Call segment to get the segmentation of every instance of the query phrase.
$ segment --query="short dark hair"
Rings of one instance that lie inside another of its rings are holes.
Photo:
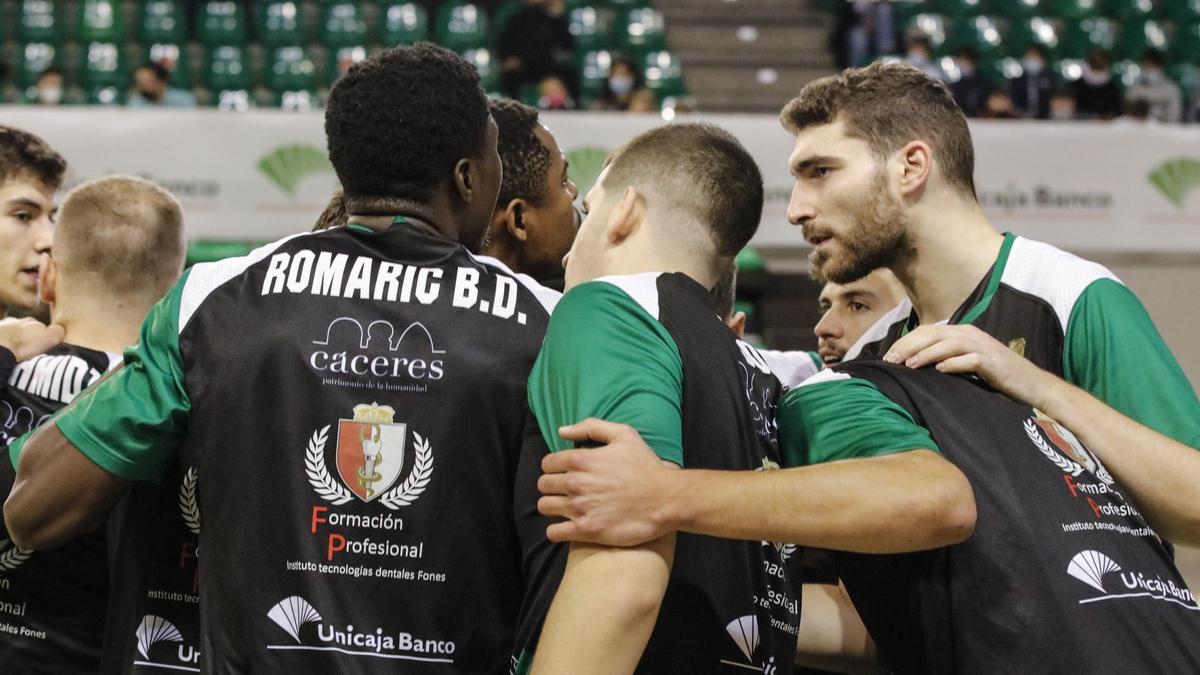
[[[0,183],[21,176],[31,176],[44,184],[55,191],[60,187],[67,167],[67,162],[42,139],[34,134],[15,128],[0,125]]]
[[[139,66],[138,70],[147,70],[151,71],[156,79],[160,82],[165,83],[169,82],[171,72],[161,63],[154,61],[147,61]]]
[[[476,69],[453,51],[428,43],[391,48],[355,65],[336,83],[329,96],[325,117],[329,157],[344,190],[348,206],[353,209],[361,202],[395,199],[428,200],[448,178],[458,160],[482,155],[489,115],[487,99]]]
[[[1165,65],[1165,57],[1162,51],[1151,48],[1144,51],[1142,57],[1142,62],[1154,65],[1161,68]]]
[[[1032,42],[1026,48],[1026,52],[1033,51],[1035,52],[1045,61],[1049,59],[1049,54],[1048,50],[1044,44],[1036,42]]]
[[[683,123],[664,126],[640,134],[609,157],[604,183],[605,189],[622,190],[629,186],[651,186],[670,201],[669,209],[689,215],[706,227],[719,258],[732,259],[754,236],[761,220],[764,192],[762,175],[753,158],[735,137],[719,127],[705,123]]]
[[[849,134],[865,140],[878,157],[885,157],[912,141],[921,140],[929,144],[947,182],[975,199],[973,144],[965,116],[945,84],[911,65],[895,63],[875,63],[864,68],[848,69],[839,74],[811,81],[781,111],[781,123],[794,135],[809,127],[843,121]]]
[[[522,198],[538,205],[542,204],[547,192],[547,173],[552,161],[548,147],[534,134],[539,125],[538,109],[507,98],[490,101],[489,107],[498,127],[498,152],[503,166],[503,177],[497,200],[497,208],[506,207],[513,199]]]
[[[346,208],[345,200],[342,191],[338,190],[331,197],[329,202],[313,227],[313,231],[317,231],[345,226],[348,222],[348,214]]]
[[[45,69],[38,74],[36,81],[39,82],[45,77],[49,75],[56,75],[60,77],[64,77],[64,74],[62,70],[54,66],[50,66]]]

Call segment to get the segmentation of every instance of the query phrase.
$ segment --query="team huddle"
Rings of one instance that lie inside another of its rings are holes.
[[[733,310],[736,254],[755,236],[765,200],[761,171],[736,138],[710,123],[671,124],[638,135],[613,153],[582,203],[557,140],[530,107],[486,98],[474,69],[451,51],[423,44],[388,50],[355,66],[331,90],[325,120],[329,157],[343,189],[314,227],[236,258],[184,268],[184,211],[166,190],[144,179],[116,176],[79,184],[55,207],[67,162],[36,135],[0,126],[0,302],[7,307],[50,306],[49,321],[0,319],[0,395],[11,462],[0,463],[5,528],[0,533],[0,669],[15,673],[728,673],[781,675],[805,666],[850,673],[1189,672],[1200,670],[1200,607],[1174,563],[1172,543],[1200,545],[1200,401],[1137,298],[1105,267],[990,226],[975,197],[973,148],[965,119],[945,86],[907,65],[876,65],[813,81],[781,110],[795,184],[787,217],[810,244],[812,273],[823,281],[818,353],[759,350],[740,339],[746,318]]]

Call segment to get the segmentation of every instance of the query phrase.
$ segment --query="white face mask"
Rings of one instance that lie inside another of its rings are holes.
[[[38,89],[38,101],[45,105],[58,105],[62,99],[63,91],[61,87],[46,87]]]
[[[1041,74],[1044,68],[1044,64],[1040,59],[1034,58],[1026,58],[1023,62],[1023,67],[1026,73],[1035,76]]]

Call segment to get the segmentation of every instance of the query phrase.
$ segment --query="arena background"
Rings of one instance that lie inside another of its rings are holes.
[[[325,154],[320,104],[338,70],[393,40],[424,36],[452,45],[477,64],[491,90],[499,87],[496,41],[504,12],[514,12],[521,0],[497,3],[437,2],[36,2],[0,1],[0,62],[12,65],[1,89],[0,122],[39,133],[72,163],[66,187],[108,173],[149,177],[172,190],[185,206],[193,262],[237,254],[260,242],[310,227],[337,185]],[[733,131],[755,155],[766,176],[767,204],[760,233],[742,258],[741,308],[748,310],[756,339],[771,347],[813,349],[817,285],[805,277],[807,248],[784,216],[791,183],[785,164],[792,142],[775,119],[779,107],[810,79],[836,71],[830,44],[843,3],[796,0],[571,0],[565,7],[577,45],[579,107],[589,107],[618,51],[640,57],[646,87],[656,94],[656,113],[546,112],[543,117],[569,155],[574,179],[586,192],[607,153],[641,130],[686,116],[712,121]],[[971,121],[977,152],[976,183],[985,210],[997,227],[1054,244],[1107,265],[1141,298],[1194,385],[1200,382],[1200,142],[1200,126],[1147,123],[1129,116],[1110,122]],[[1147,47],[1163,49],[1186,105],[1200,61],[1200,4],[1183,0],[1132,2],[1039,2],[1035,0],[910,0],[893,3],[898,32],[927,39],[945,73],[954,76],[953,51],[969,45],[997,83],[1019,75],[1019,51],[1032,40],[1047,44],[1062,80],[1077,76],[1084,50],[1111,48],[1123,89],[1137,81],[1138,55]],[[201,107],[188,110],[132,109],[117,105],[127,98],[133,65],[164,54],[174,70],[172,85],[194,92]],[[67,101],[93,103],[52,108],[24,103],[36,97],[36,76],[51,65],[63,69]],[[234,40],[246,67],[221,81],[217,54]],[[1192,585],[1200,585],[1200,552],[1183,550],[1179,557]],[[384,33],[395,6],[427,22],[399,25],[406,33]],[[166,28],[150,21],[148,7],[178,8],[180,19]],[[206,23],[226,10],[243,23]],[[523,88],[523,99],[545,103],[537,88]]]

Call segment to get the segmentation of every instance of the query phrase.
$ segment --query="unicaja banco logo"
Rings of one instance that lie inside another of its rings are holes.
[[[268,613],[268,617],[278,625],[299,644],[301,641],[300,630],[307,623],[321,622],[322,618],[313,606],[304,599],[298,596],[291,596],[277,603]]]
[[[270,180],[290,197],[295,197],[298,185],[306,177],[320,173],[332,173],[333,169],[324,151],[316,146],[298,144],[280,146],[263,157],[258,162],[257,168]]]
[[[1193,158],[1177,158],[1166,161],[1151,172],[1148,177],[1149,182],[1178,209],[1182,210],[1187,196],[1194,190],[1200,187],[1200,160]]]
[[[1121,566],[1104,554],[1093,550],[1087,550],[1079,553],[1073,557],[1068,567],[1068,574],[1077,579],[1103,593],[1107,593],[1102,581],[1106,574],[1121,570]]]

